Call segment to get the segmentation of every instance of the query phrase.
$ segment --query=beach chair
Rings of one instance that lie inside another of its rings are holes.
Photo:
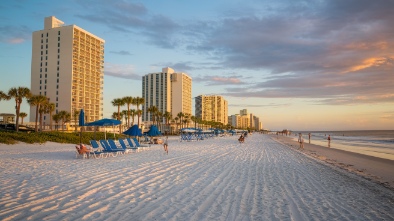
[[[100,140],[100,143],[104,150],[104,151],[108,153],[108,156],[111,155],[114,157],[116,157],[119,153],[121,151],[116,150],[113,150],[107,141],[108,140]],[[120,150],[122,151],[124,150]]]
[[[119,151],[119,153],[124,154],[128,153],[128,152],[127,148],[124,148],[121,146],[116,145],[115,141],[111,139],[108,139],[108,144],[109,144],[111,149],[114,150]]]
[[[134,142],[136,147],[145,149],[146,147],[150,147],[150,143],[149,145],[141,145],[136,138],[132,138],[133,142]]]
[[[101,148],[97,141],[95,140],[90,140],[91,148],[92,146],[91,151],[91,153],[94,157],[95,159],[99,158],[103,158],[104,156],[106,157],[108,156],[108,152],[101,151],[100,148]]]
[[[144,149],[140,147],[137,147],[134,143],[130,138],[126,138],[126,140],[130,147],[130,148],[134,149],[132,148],[136,149],[136,152],[139,152],[140,149]]]
[[[123,140],[121,139],[119,139],[119,142],[123,149],[135,151],[133,152],[137,152],[138,148],[133,146],[128,145],[130,144],[125,144],[127,143]]]

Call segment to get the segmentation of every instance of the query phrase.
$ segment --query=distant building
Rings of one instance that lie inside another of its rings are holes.
[[[44,26],[43,30],[33,32],[32,37],[31,89],[32,95],[45,95],[56,107],[55,113],[64,110],[71,114],[76,110],[84,109],[86,120],[88,122],[97,120],[103,118],[103,92],[104,70],[104,40],[94,35],[75,25],[62,26],[65,24],[53,16],[45,18]],[[35,107],[31,107],[30,112],[30,121],[35,121]],[[49,115],[44,115],[44,122],[49,123]]]
[[[249,115],[247,109],[241,109],[239,114],[232,115],[228,117],[229,124],[236,128],[240,128],[244,129],[248,128],[254,130],[261,130],[262,128],[262,124],[260,121],[259,117],[258,117],[251,113]]]
[[[227,125],[228,123],[228,103],[222,96],[212,95],[208,96],[204,95],[200,95],[195,98],[195,117],[202,119],[202,120],[218,122],[223,123],[223,125]]]
[[[142,77],[142,96],[145,100],[145,102],[142,106],[142,122],[148,122],[153,121],[152,114],[147,111],[148,108],[155,105],[161,113],[170,112],[174,118],[179,112],[191,115],[192,113],[192,99],[191,95],[192,85],[192,78],[185,73],[177,73],[171,68],[167,67],[162,69],[162,72],[148,74]],[[162,122],[164,122],[163,118]]]

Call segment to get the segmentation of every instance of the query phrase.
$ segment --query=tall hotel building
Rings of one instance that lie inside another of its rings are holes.
[[[143,110],[142,119],[143,122],[152,121],[152,114],[147,111],[149,107],[156,106],[161,113],[170,112],[174,118],[179,112],[192,115],[192,81],[191,77],[184,73],[176,73],[172,68],[166,67],[168,68],[162,68],[162,72],[158,73],[151,73],[146,75],[142,77],[142,96],[145,100],[145,102],[142,106],[142,112]]]
[[[45,18],[44,30],[33,32],[32,47],[31,80],[31,90],[34,95],[46,95],[51,103],[55,103],[56,113],[64,110],[71,114],[76,110],[84,109],[87,123],[88,122],[103,118],[103,91],[104,69],[104,40],[90,33],[75,25],[64,26],[64,23],[53,16]],[[35,121],[35,107],[30,108],[30,121]],[[44,115],[44,122],[49,123],[49,115]]]
[[[228,123],[228,103],[222,96],[218,96],[214,95],[210,96],[200,95],[195,98],[195,116],[203,120],[223,123],[223,125],[227,125]]]

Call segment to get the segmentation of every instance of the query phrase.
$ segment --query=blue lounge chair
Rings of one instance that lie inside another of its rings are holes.
[[[136,148],[136,152],[137,152],[141,149],[143,149],[141,147],[137,147],[134,143],[130,138],[126,138],[127,143],[128,143],[131,148]]]
[[[145,147],[150,147],[150,144],[149,146],[147,145],[141,145],[136,138],[132,138],[133,142],[134,142],[136,147],[145,149]]]
[[[127,149],[134,150],[134,152],[137,152],[138,148],[125,143],[125,141],[121,139],[119,139],[119,142],[123,149]]]
[[[95,159],[100,158],[106,156],[108,156],[108,152],[102,151],[100,150],[100,146],[97,142],[96,140],[90,140],[91,147],[92,147],[91,151],[91,155],[92,153]]]
[[[123,148],[122,150],[113,150],[107,141],[108,140],[100,140],[100,143],[104,150],[104,151],[110,153],[108,154],[112,154],[112,156],[116,157],[119,153],[123,151],[124,152]]]
[[[124,148],[121,146],[116,145],[115,141],[111,139],[108,139],[108,144],[109,144],[111,149],[114,150],[119,151],[119,153],[123,154],[128,153],[128,152],[127,148]]]

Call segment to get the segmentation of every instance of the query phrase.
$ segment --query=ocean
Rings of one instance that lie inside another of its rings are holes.
[[[292,132],[293,139],[298,141],[298,133],[302,133],[305,143],[309,143],[308,133],[311,133],[311,144],[314,144],[328,147],[362,154],[386,159],[394,160],[394,130],[362,130],[358,131],[297,131]],[[330,138],[331,136],[330,147],[327,139],[330,134]]]

